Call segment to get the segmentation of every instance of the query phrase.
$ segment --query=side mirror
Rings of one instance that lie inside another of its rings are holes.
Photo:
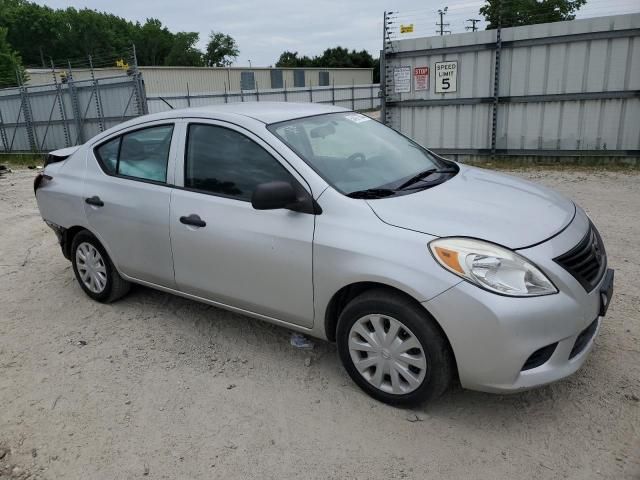
[[[304,213],[317,214],[321,213],[321,208],[305,190],[300,187],[298,192],[291,183],[283,181],[274,181],[257,185],[252,195],[251,203],[254,209],[259,210],[290,209],[288,210]]]

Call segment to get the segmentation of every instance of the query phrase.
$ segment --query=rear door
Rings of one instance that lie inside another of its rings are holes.
[[[309,190],[303,179],[263,140],[240,127],[222,122],[197,120],[188,124],[183,169],[178,162],[176,185],[183,187],[173,190],[171,206],[171,233],[176,283],[181,291],[231,306],[311,328],[313,321],[312,246],[315,216],[286,210],[254,210],[250,201],[254,188],[261,183],[278,180],[298,183]],[[184,217],[196,217],[202,222],[200,226],[183,223]]]
[[[175,286],[169,228],[169,210],[171,195],[177,134],[175,121],[147,123],[130,129],[96,145],[89,151],[84,189],[85,210],[90,228],[105,247],[119,271],[130,277],[171,288]]]

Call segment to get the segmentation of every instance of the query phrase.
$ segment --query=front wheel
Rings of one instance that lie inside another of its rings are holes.
[[[353,380],[371,396],[383,402],[396,405],[411,405],[425,402],[439,396],[447,389],[454,375],[454,361],[448,343],[441,330],[427,312],[412,300],[394,291],[378,289],[364,293],[352,300],[341,313],[338,323],[337,336],[338,349],[343,365]]]
[[[122,278],[117,271],[104,248],[93,234],[85,230],[76,234],[72,242],[71,255],[74,273],[78,282],[86,294],[94,300],[104,303],[110,303],[125,295],[130,290],[130,283]]]

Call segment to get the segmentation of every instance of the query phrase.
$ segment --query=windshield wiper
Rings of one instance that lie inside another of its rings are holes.
[[[369,188],[371,189],[366,189],[352,192],[346,195],[351,198],[366,199],[374,199],[386,197],[396,194],[396,190],[389,189],[385,188]]]
[[[456,173],[456,170],[452,169],[446,169],[440,170],[435,168],[431,168],[418,173],[397,187],[397,190],[402,190],[423,180],[429,176],[433,174],[452,173]]]

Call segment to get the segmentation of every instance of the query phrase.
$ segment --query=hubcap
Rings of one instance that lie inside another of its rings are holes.
[[[418,388],[422,383],[426,375],[427,363],[424,350],[417,338],[403,323],[392,317],[380,314],[369,314],[356,321],[349,332],[348,346],[352,361],[360,374],[372,385],[385,392],[398,395],[410,393]]]
[[[91,292],[97,293],[101,293],[104,289],[106,285],[107,279],[106,265],[99,251],[91,243],[82,242],[76,250],[76,266],[83,283]]]

